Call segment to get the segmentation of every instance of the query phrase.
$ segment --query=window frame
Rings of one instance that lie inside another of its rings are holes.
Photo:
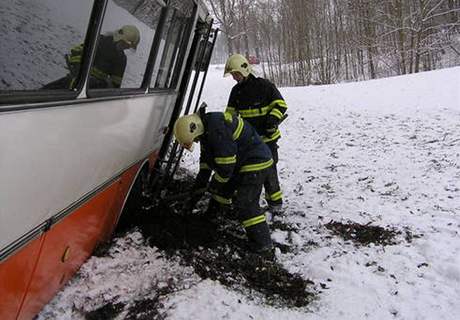
[[[100,32],[105,16],[108,0],[94,0],[84,41],[86,49],[82,56],[81,70],[76,81],[76,87],[72,90],[65,89],[45,90],[6,90],[0,91],[0,113],[16,110],[22,110],[53,107],[65,105],[73,105],[95,101],[125,99],[156,95],[170,94],[179,90],[181,81],[183,77],[187,57],[189,53],[191,40],[194,35],[193,29],[204,4],[196,0],[190,0],[193,6],[190,22],[186,29],[186,34],[180,42],[179,51],[182,50],[182,56],[178,56],[174,70],[172,74],[175,86],[166,88],[151,88],[152,75],[155,62],[158,58],[159,48],[168,8],[171,8],[168,1],[156,0],[162,7],[157,29],[155,33],[146,65],[143,79],[140,88],[122,88],[92,89],[88,88],[87,81],[94,58]]]
[[[88,98],[92,98],[120,96],[127,96],[139,94],[146,94],[149,83],[146,83],[151,76],[151,72],[153,71],[153,64],[156,58],[158,49],[159,37],[164,27],[165,11],[167,8],[167,4],[163,1],[156,1],[161,6],[162,6],[159,20],[154,34],[152,43],[150,47],[149,55],[146,61],[144,71],[145,71],[139,88],[105,88],[101,89],[99,88],[91,89],[87,84],[86,89],[86,95]],[[100,27],[97,33],[94,50],[96,50],[99,40],[99,33],[104,21],[106,10],[105,10],[100,22]],[[96,53],[94,51],[94,55],[90,65],[91,67]],[[86,83],[89,75],[87,74],[85,79]],[[110,0],[103,0],[106,3]],[[88,74],[90,69],[88,68]]]
[[[87,44],[88,49],[83,51],[81,66],[75,88],[71,90],[67,89],[56,89],[42,90],[38,89],[30,90],[0,90],[0,109],[4,105],[23,103],[37,103],[55,101],[62,101],[76,99],[80,95],[84,85],[85,80],[89,71],[88,63],[91,59],[95,44],[95,34],[97,34],[100,27],[103,15],[104,14],[107,0],[100,1],[94,0],[93,6],[91,12],[84,39],[84,43]]]
[[[152,62],[152,72],[148,80],[147,92],[149,93],[161,91],[175,91],[179,90],[179,84],[182,77],[184,68],[186,64],[185,61],[190,48],[190,44],[194,35],[193,28],[196,23],[199,6],[197,2],[193,0],[190,0],[193,6],[189,24],[184,29],[183,33],[187,35],[180,40],[178,45],[176,44],[178,51],[178,55],[174,62],[170,67],[172,71],[171,75],[167,75],[166,83],[170,82],[170,83],[175,85],[164,87],[156,87],[152,86],[157,79],[152,79],[153,67],[157,59],[162,59],[163,50],[161,53],[161,58],[158,54],[162,33],[158,34],[158,45],[155,59]],[[169,11],[174,9],[176,9],[168,4],[163,13],[165,20]],[[162,32],[164,31],[165,21],[163,21]],[[182,60],[178,59],[182,56]],[[169,34],[165,36],[168,38]]]

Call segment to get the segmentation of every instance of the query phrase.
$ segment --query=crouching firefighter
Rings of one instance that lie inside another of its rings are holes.
[[[201,108],[199,113],[183,116],[176,121],[174,127],[174,134],[177,140],[185,149],[192,150],[193,142],[200,142],[200,169],[194,184],[194,190],[206,187],[212,172],[214,172],[210,181],[208,190],[212,197],[209,204],[208,211],[217,206],[227,206],[233,204],[234,209],[246,232],[249,242],[250,248],[255,252],[262,255],[271,255],[273,251],[269,228],[267,224],[265,214],[260,210],[259,202],[262,186],[273,163],[270,150],[257,133],[254,128],[239,116],[228,113],[216,112],[205,113]],[[193,207],[199,200],[199,195],[192,200]]]

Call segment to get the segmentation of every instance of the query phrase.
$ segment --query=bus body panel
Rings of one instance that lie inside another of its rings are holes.
[[[19,310],[26,293],[33,274],[43,241],[44,236],[43,235],[30,242],[17,253],[4,261],[0,262],[0,319],[16,319]]]
[[[101,234],[105,233],[108,227],[105,223],[108,216],[113,209],[121,180],[117,180],[81,207],[58,223],[45,233],[45,239],[38,263],[32,281],[21,309],[19,319],[29,319],[39,312],[43,306],[53,297],[55,293],[74,273],[84,261],[88,258],[98,242]]]
[[[204,4],[194,0],[193,16],[179,14],[176,22],[162,18],[157,21],[168,28],[168,32],[154,41],[152,30],[141,29],[143,33],[152,35],[153,47],[144,41],[146,51],[138,50],[140,59],[129,61],[127,68],[146,70],[142,84],[122,86],[121,90],[86,91],[91,67],[96,54],[97,35],[105,26],[104,21],[114,21],[120,8],[111,7],[111,15],[105,16],[107,1],[95,2],[84,43],[91,49],[83,60],[82,78],[74,94],[40,90],[48,70],[34,62],[44,73],[42,78],[33,79],[33,83],[15,86],[0,94],[7,99],[0,104],[0,319],[32,319],[78,269],[101,241],[108,240],[117,225],[121,213],[136,180],[144,169],[153,170],[172,118],[181,109],[197,48],[191,45],[197,34],[197,23],[212,24]],[[159,70],[151,69],[160,58],[162,74],[172,77],[164,83],[157,85]],[[171,50],[175,46],[176,57],[168,51],[156,50],[168,39]],[[186,16],[191,19],[189,27],[178,28],[176,23]],[[79,6],[84,10],[75,15],[86,21],[89,8]],[[173,36],[179,29],[186,37],[175,44],[180,37]],[[130,24],[139,25],[138,21],[124,16]],[[61,36],[62,29],[58,23],[53,25]],[[58,41],[59,45],[67,52],[68,46]],[[164,17],[174,11],[161,10]],[[84,35],[84,25],[76,31]],[[134,72],[138,81],[142,75],[138,72]],[[46,61],[52,60],[46,52]],[[178,2],[174,9],[181,10]],[[54,52],[59,56],[62,52],[58,50]],[[41,57],[40,52],[32,52]],[[171,57],[164,56],[166,51]],[[28,46],[31,42],[23,42]]]
[[[18,319],[32,319],[54,295],[72,276],[90,255],[98,243],[109,238],[114,229],[128,193],[141,167],[142,161],[127,170],[117,179],[108,186],[96,194],[88,201],[72,212],[39,237],[0,264],[0,279],[4,280],[0,285],[0,290],[2,297],[0,304],[0,319],[15,319],[19,311]],[[156,159],[155,153],[148,158]]]
[[[86,196],[121,173],[133,164],[138,162],[159,149],[164,137],[163,132],[173,108],[175,95],[164,95],[77,104],[75,105],[6,113],[0,114],[0,126],[3,130],[0,136],[0,145],[2,149],[0,156],[0,175],[2,183],[0,185],[0,218],[1,222],[0,227],[0,251],[17,239]]]

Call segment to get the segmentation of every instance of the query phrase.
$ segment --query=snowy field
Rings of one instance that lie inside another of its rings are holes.
[[[138,231],[116,240],[106,255],[91,258],[74,278],[39,315],[39,319],[84,319],[86,314],[107,304],[133,304],[137,301],[157,301],[159,316],[152,319],[401,319],[460,319],[460,67],[450,69],[365,82],[325,86],[280,88],[288,106],[288,117],[282,125],[279,169],[286,207],[283,222],[295,226],[297,231],[273,230],[272,236],[275,241],[286,244],[293,249],[288,253],[277,252],[277,260],[288,270],[314,282],[315,299],[308,307],[288,308],[266,306],[250,296],[230,289],[215,281],[200,278],[193,269],[180,263],[179,259],[167,259],[160,250],[147,246]],[[397,233],[394,245],[360,244],[332,233],[325,225],[332,221],[384,227]],[[223,66],[211,66],[203,97],[212,110],[224,110],[233,82],[232,78],[222,78]],[[185,156],[182,166],[198,168],[197,153]],[[175,287],[174,293],[164,294],[160,288]],[[120,312],[117,319],[123,319],[127,313]]]

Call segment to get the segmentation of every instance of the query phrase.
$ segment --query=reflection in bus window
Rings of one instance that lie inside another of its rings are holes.
[[[192,22],[193,2],[190,0],[175,0],[170,1],[164,29],[160,40],[158,56],[153,71],[151,86],[155,88],[175,88],[182,63],[182,60],[177,58],[185,54],[186,44],[186,38],[184,38],[187,33],[186,30]]]
[[[1,29],[0,38],[1,47],[0,56],[0,90],[35,90],[45,88],[44,85],[67,76],[69,72],[65,57],[69,50],[77,43],[82,43],[85,37],[93,3],[93,0],[61,0],[57,1],[51,0],[23,0],[21,1],[0,1],[0,25]],[[60,89],[68,89],[67,82],[63,81],[55,88]]]
[[[155,31],[160,18],[161,6],[157,0],[110,0],[106,10],[93,64],[90,70],[89,85],[90,88],[140,88],[142,83]]]

